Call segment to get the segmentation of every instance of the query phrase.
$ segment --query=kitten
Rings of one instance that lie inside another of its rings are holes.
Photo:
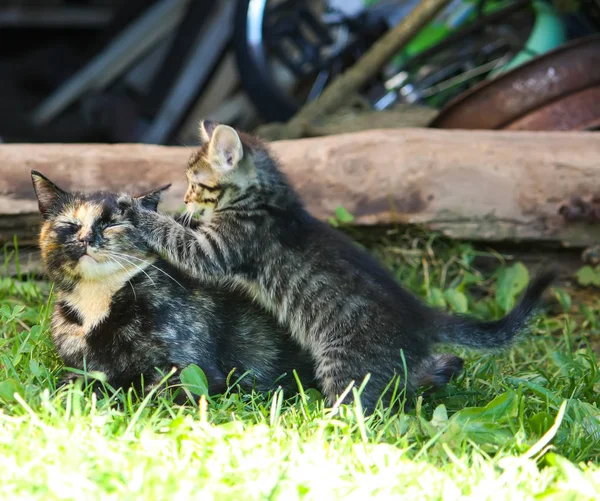
[[[427,306],[400,286],[378,262],[344,235],[310,215],[264,145],[256,139],[227,126],[204,121],[200,127],[202,146],[190,159],[187,169],[188,188],[185,199],[190,212],[196,211],[202,223],[196,230],[185,227],[167,216],[146,210],[130,198],[121,199],[149,246],[178,268],[204,281],[219,281],[240,287],[272,313],[314,357],[318,381],[330,403],[336,400],[353,380],[359,386],[368,372],[371,377],[360,398],[364,407],[371,410],[394,376],[403,377],[406,368],[408,376],[405,386],[409,392],[422,385],[440,387],[462,369],[462,360],[452,355],[431,355],[431,345],[440,342],[455,343],[476,348],[492,348],[507,346],[525,324],[540,296],[553,280],[553,273],[545,273],[533,282],[518,305],[503,320],[482,322],[464,316],[453,316]],[[389,388],[383,401],[389,404]]]
[[[141,376],[148,387],[161,380],[160,370],[165,374],[173,367],[181,369],[193,363],[205,370],[211,393],[220,393],[226,389],[226,378],[233,369],[237,369],[237,377],[248,371],[251,377],[245,377],[239,385],[246,389],[255,386],[258,391],[281,386],[290,391],[298,389],[291,370],[296,369],[303,384],[309,386],[315,382],[312,360],[266,312],[238,293],[198,283],[151,253],[136,229],[124,216],[117,203],[118,194],[107,192],[88,194],[65,192],[39,173],[32,170],[32,178],[43,220],[39,240],[42,257],[50,277],[55,283],[56,299],[52,320],[52,336],[58,352],[68,366],[106,373],[108,384],[116,388],[133,386],[141,390]],[[136,198],[146,210],[156,210],[163,188]]]

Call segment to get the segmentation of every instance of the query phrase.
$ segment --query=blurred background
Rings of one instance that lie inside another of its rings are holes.
[[[208,118],[249,130],[263,131],[265,137],[280,138],[276,124],[288,122],[306,103],[317,99],[331,82],[360,59],[379,40],[400,25],[420,2],[415,0],[0,0],[0,142],[134,142],[171,145],[196,145],[198,119]],[[451,0],[444,9],[398,49],[397,55],[382,67],[375,68],[337,114],[307,128],[304,135],[320,135],[376,127],[430,127],[529,130],[598,130],[600,123],[600,0]]]

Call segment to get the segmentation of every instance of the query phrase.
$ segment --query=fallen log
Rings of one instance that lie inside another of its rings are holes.
[[[558,212],[560,204],[572,196],[600,194],[600,133],[475,131],[418,129],[376,130],[350,134],[271,143],[271,147],[313,214],[326,221],[340,205],[353,214],[357,225],[420,224],[454,238],[484,241],[547,241],[574,247],[583,247],[600,242],[600,226],[583,222],[567,223]],[[107,189],[140,192],[170,182],[174,184],[164,198],[161,210],[180,211],[185,188],[184,167],[190,148],[125,144],[111,145],[8,144],[0,146],[0,241],[11,242],[15,233],[22,244],[35,243],[39,220],[36,201],[30,179],[30,169],[37,169],[65,188],[87,190]]]

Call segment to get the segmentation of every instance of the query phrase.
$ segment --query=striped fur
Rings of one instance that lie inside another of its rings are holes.
[[[55,282],[56,300],[52,320],[52,336],[58,352],[68,367],[104,372],[110,385],[116,388],[133,386],[142,389],[142,376],[146,387],[156,384],[172,367],[182,368],[194,362],[206,372],[212,394],[225,390],[227,375],[235,369],[234,381],[247,372],[240,386],[265,390],[281,385],[289,392],[298,388],[291,372],[296,369],[303,384],[308,387],[315,385],[312,360],[267,313],[240,294],[197,282],[151,253],[117,203],[118,193],[81,194],[64,192],[35,171],[32,175],[43,219],[40,241],[43,258],[50,277]],[[160,191],[141,196],[137,201],[149,210],[156,210]],[[177,383],[177,374],[171,382]]]
[[[265,146],[255,139],[226,126],[204,123],[201,127],[202,147],[191,157],[187,168],[188,190],[186,196],[188,222],[196,215],[200,220],[196,229],[177,223],[167,216],[144,210],[130,198],[122,200],[147,243],[173,265],[207,283],[226,283],[245,292],[272,313],[313,356],[319,381],[330,403],[336,400],[353,381],[358,386],[368,373],[371,377],[362,395],[363,406],[372,408],[394,376],[402,377],[408,372],[407,388],[409,392],[422,384],[440,386],[463,367],[458,357],[431,355],[431,345],[437,342],[448,341],[475,347],[497,347],[507,345],[524,325],[540,295],[553,279],[551,274],[544,274],[526,294],[524,299],[507,318],[499,322],[481,323],[469,318],[451,316],[427,306],[400,286],[381,265],[342,234],[312,217],[306,210]]]

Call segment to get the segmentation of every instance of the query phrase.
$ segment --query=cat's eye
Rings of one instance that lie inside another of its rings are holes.
[[[68,221],[60,221],[59,224],[74,231],[78,230],[81,226],[79,223]]]
[[[104,225],[104,229],[109,229],[119,227],[124,225],[124,223],[122,222],[111,222]]]

